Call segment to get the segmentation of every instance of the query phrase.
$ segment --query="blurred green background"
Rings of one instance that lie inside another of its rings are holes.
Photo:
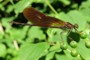
[[[90,0],[0,0],[0,60],[90,60],[90,25]],[[69,22],[73,24],[78,24],[79,27],[78,30],[80,33],[81,31],[80,35],[75,32],[75,30],[73,30],[70,34],[64,33],[61,35],[59,34],[63,31],[61,29],[55,28],[45,28],[32,26],[26,26],[14,24],[10,23],[10,21],[14,21],[26,23],[28,22],[29,23],[24,17],[22,13],[25,8],[29,6],[29,7],[33,7],[35,8],[41,12],[49,16],[55,17],[62,20],[66,22]],[[60,42],[62,39],[60,38],[62,35],[63,40],[64,44],[61,44]],[[70,36],[71,40],[69,38]],[[53,44],[54,43],[56,44]]]

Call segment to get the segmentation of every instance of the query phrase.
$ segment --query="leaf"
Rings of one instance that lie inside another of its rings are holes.
[[[0,57],[4,57],[6,54],[6,46],[5,45],[1,43],[0,46]]]
[[[34,27],[36,26],[32,27],[31,28],[28,33],[28,35],[27,33],[28,37],[27,40],[30,41],[31,39],[31,41],[35,39],[36,38],[40,40],[42,40],[46,38],[42,30],[41,31],[39,27]]]
[[[9,34],[5,34],[5,39],[4,39],[7,44],[10,45],[11,44],[12,45],[11,41],[12,43],[13,40],[17,40],[20,44],[21,43],[25,40],[22,40],[25,38],[27,29],[28,29],[28,26],[24,26],[26,27],[23,27],[23,29],[16,29],[11,27],[6,29],[6,31],[5,32]]]
[[[60,42],[61,36],[60,34],[61,30],[61,29],[56,28],[58,29],[54,28],[51,29],[50,27],[47,31],[48,38],[48,42]]]
[[[18,13],[22,12],[24,8],[30,5],[33,1],[34,0],[20,0],[16,5],[15,3],[14,9],[15,7],[15,12]]]
[[[47,53],[46,60],[51,60],[54,56],[55,52],[53,51],[54,52],[50,52],[48,55]]]
[[[40,43],[36,44],[26,44],[21,47],[19,54],[19,60],[37,60],[46,52],[49,47],[49,44],[47,43]]]
[[[88,1],[83,2],[81,6],[80,7],[81,9],[85,8],[89,8],[90,6],[90,0],[86,0]]]
[[[57,54],[55,55],[57,60],[62,60],[60,59],[65,60],[72,60],[72,57],[69,57],[65,55],[61,55]]]
[[[85,16],[83,14],[76,10],[74,10],[70,11],[67,15],[70,17],[70,21],[73,25],[74,22],[74,24],[78,24],[79,27],[78,30],[84,30],[86,27],[87,20]]]
[[[70,1],[68,0],[58,0],[61,2],[65,5],[69,5],[70,3]]]
[[[39,0],[20,0],[19,2],[14,5],[15,13],[21,13],[24,9],[25,8],[29,6],[32,6],[30,5],[34,2],[38,2],[36,3],[40,2],[38,3],[42,2],[41,3],[45,1]]]
[[[89,58],[90,54],[90,49],[89,49],[85,47],[85,41],[84,40],[80,40],[80,42],[78,44],[78,48],[77,49],[80,55],[86,60],[90,60],[90,56]]]
[[[87,9],[80,9],[80,12],[86,17],[89,22],[90,20],[90,8],[85,8]]]

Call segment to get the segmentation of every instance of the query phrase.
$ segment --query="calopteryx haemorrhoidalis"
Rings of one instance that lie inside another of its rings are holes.
[[[77,32],[78,25],[76,24],[74,25],[68,22],[65,22],[61,20],[54,17],[51,17],[44,14],[40,12],[34,8],[32,7],[28,7],[30,8],[26,8],[23,10],[23,14],[26,19],[31,22],[32,22],[32,24],[28,24],[17,22],[12,22],[12,23],[25,25],[36,26],[44,27],[49,28],[55,28],[68,29],[70,30],[75,29]]]

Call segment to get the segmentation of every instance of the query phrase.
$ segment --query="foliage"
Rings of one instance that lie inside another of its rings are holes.
[[[0,0],[0,60],[90,60],[90,47],[89,49],[90,43],[90,9],[90,0]],[[10,21],[15,21],[22,22],[26,23],[27,21],[24,17],[22,13],[25,8],[29,6],[29,7],[33,7],[42,12],[50,16],[55,17],[62,20],[66,22],[69,22],[73,24],[78,24],[79,27],[78,30],[80,34],[76,33],[75,30],[72,30],[72,32],[70,34],[64,33],[61,35],[59,34],[63,31],[61,29],[55,28],[44,28],[35,26],[29,27],[31,26],[26,26],[14,24],[10,23]],[[68,46],[67,49],[63,50],[62,48],[59,47],[61,46],[60,43],[63,43]],[[75,48],[70,46],[70,42],[71,42],[74,41],[78,44],[77,45]],[[74,52],[79,53],[76,55],[72,53],[72,50],[74,50]],[[86,45],[89,45],[87,49]],[[59,42],[63,40],[63,42]],[[71,55],[75,55],[74,57]],[[89,43],[87,42],[88,40],[89,42]],[[85,35],[82,34],[84,33]],[[83,36],[84,38],[81,37]],[[62,36],[62,40],[61,38]]]

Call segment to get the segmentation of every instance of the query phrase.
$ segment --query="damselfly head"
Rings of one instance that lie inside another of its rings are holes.
[[[65,27],[71,30],[72,30],[74,27],[75,31],[77,31],[78,26],[79,25],[75,24],[74,25],[68,22],[66,22],[65,25]]]
[[[79,27],[78,24],[74,24],[73,27],[74,28],[76,32],[78,32],[77,29]]]

